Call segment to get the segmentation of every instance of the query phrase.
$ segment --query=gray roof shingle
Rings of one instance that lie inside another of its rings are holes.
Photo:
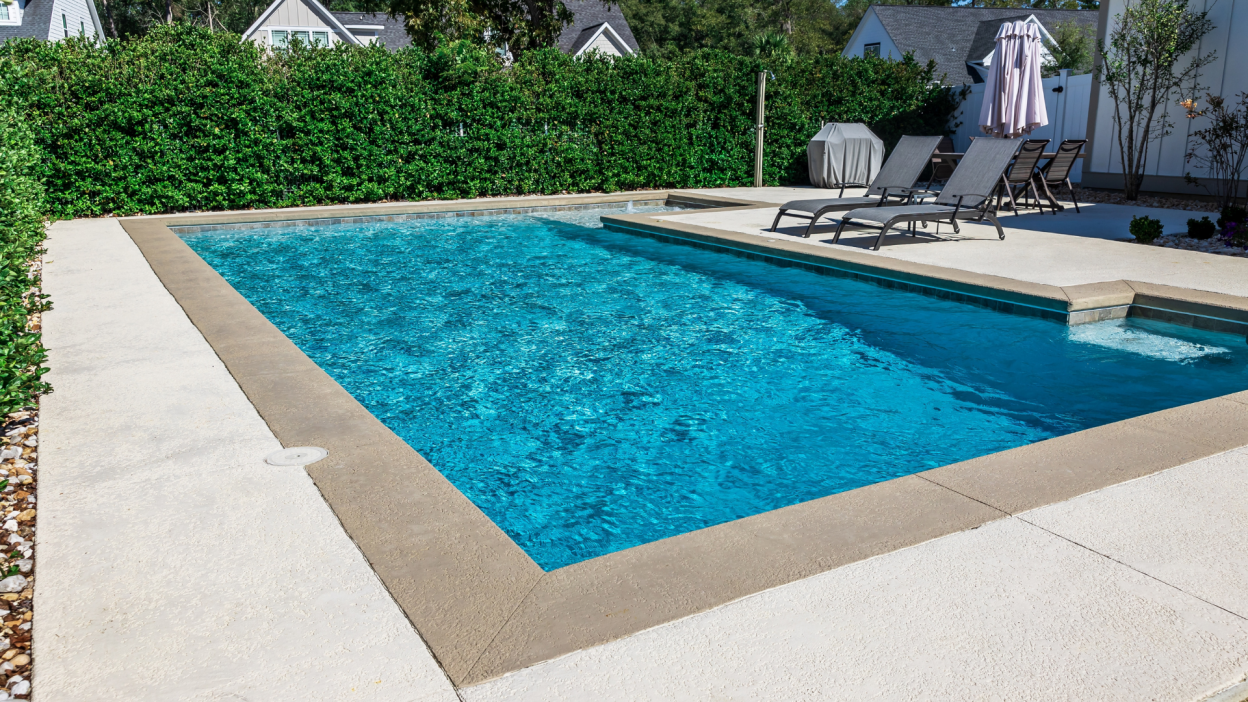
[[[1021,21],[1032,15],[1051,32],[1056,23],[1072,21],[1089,27],[1094,33],[1099,23],[1099,12],[1094,10],[1050,10],[1018,8],[978,8],[907,5],[877,5],[872,8],[901,52],[913,52],[915,59],[924,64],[929,60],[936,60],[936,76],[944,75],[946,84],[966,84],[975,80],[966,62],[980,60],[993,49],[995,37],[1000,25],[1007,21]]]
[[[330,13],[344,25],[374,25],[384,27],[377,34],[379,43],[392,52],[411,45],[411,40],[404,27],[404,21],[402,17],[391,17],[385,13],[343,12],[332,12]]]
[[[639,51],[639,47],[618,4],[609,6],[601,0],[564,0],[564,4],[574,15],[574,22],[564,29],[557,41],[558,48],[566,53],[573,53],[592,36],[592,30],[604,23],[609,23],[611,27],[634,52]]]

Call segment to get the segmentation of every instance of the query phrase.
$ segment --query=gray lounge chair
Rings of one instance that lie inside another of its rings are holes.
[[[885,204],[889,198],[909,199],[908,192],[915,184],[925,167],[931,164],[931,158],[942,138],[938,136],[903,136],[870,185],[865,197],[834,198],[790,201],[781,206],[770,231],[775,232],[782,217],[786,216],[809,219],[810,223],[803,236],[808,238],[819,219],[830,212],[851,210],[865,206],[877,206]],[[810,214],[792,214],[793,211]]]
[[[996,228],[1000,239],[1004,239],[1004,232],[991,207],[992,198],[1002,181],[1002,176],[1013,160],[1020,145],[1020,139],[977,138],[973,141],[946,184],[939,193],[928,192],[937,196],[934,204],[916,204],[897,206],[859,208],[843,215],[832,242],[837,243],[846,225],[855,222],[864,222],[880,226],[881,230],[873,248],[878,251],[885,235],[895,224],[921,222],[949,222],[958,233],[957,219],[989,220]]]

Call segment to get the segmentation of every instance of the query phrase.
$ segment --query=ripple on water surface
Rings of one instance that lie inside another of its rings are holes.
[[[1073,327],[601,229],[598,211],[198,233],[183,238],[239,291],[376,416],[422,454],[547,570],[669,536],[1117,420],[1246,388],[1248,351],[1242,338],[1132,319]]]

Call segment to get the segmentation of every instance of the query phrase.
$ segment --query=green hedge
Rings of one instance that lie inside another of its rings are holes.
[[[0,52],[25,69],[0,76],[0,88],[19,100],[45,158],[40,167],[52,215],[59,217],[305,205],[329,203],[655,188],[748,185],[752,183],[755,73],[765,66],[756,59],[703,50],[674,59],[573,59],[553,50],[530,52],[508,70],[474,47],[391,53],[379,48],[298,49],[268,56],[236,36],[186,27],[167,27],[135,40],[95,46],[79,40],[51,43],[9,41]],[[948,90],[932,85],[931,70],[913,63],[833,56],[791,60],[767,66],[776,76],[769,86],[765,179],[769,184],[805,182],[805,145],[822,121],[859,121],[869,123],[890,145],[903,133],[943,134],[955,100]]]
[[[0,416],[33,404],[37,395],[51,389],[41,378],[46,371],[46,355],[41,344],[41,335],[29,328],[28,320],[31,315],[46,308],[45,296],[39,293],[39,278],[30,274],[30,263],[42,252],[41,244],[45,237],[44,216],[44,190],[36,178],[40,159],[29,128],[6,100],[0,98]],[[13,71],[13,67],[0,60],[0,71]]]

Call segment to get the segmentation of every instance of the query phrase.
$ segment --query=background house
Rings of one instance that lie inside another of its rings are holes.
[[[93,0],[16,0],[11,4],[0,3],[0,43],[10,38],[27,37],[43,40],[59,40],[72,36],[103,37],[103,30]]]
[[[243,34],[243,38],[279,48],[296,39],[308,44],[335,45],[341,43],[360,45],[379,44],[391,50],[397,50],[410,45],[410,38],[405,29],[402,17],[391,17],[384,13],[330,12],[317,0],[275,0]],[[565,4],[574,15],[574,22],[563,31],[557,43],[562,51],[575,55],[596,50],[608,55],[628,55],[637,52],[637,43],[618,5],[608,7],[599,0],[565,0]]]
[[[937,63],[936,74],[948,85],[983,83],[995,46],[994,39],[1002,23],[1020,21],[1037,24],[1046,40],[1050,38],[1049,28],[1060,22],[1075,22],[1095,31],[1099,20],[1098,11],[1060,10],[1023,10],[1016,8],[975,8],[913,5],[873,5],[866,11],[843,51],[845,57],[871,55],[899,60],[910,51],[921,64],[933,59]]]
[[[1197,50],[1203,53],[1216,52],[1216,61],[1200,70],[1200,81],[1206,88],[1196,96],[1201,104],[1205,103],[1205,92],[1225,97],[1234,105],[1240,92],[1248,92],[1248,73],[1241,69],[1248,63],[1248,0],[1191,0],[1190,7],[1196,11],[1207,11],[1216,29],[1201,40]],[[1208,194],[1203,188],[1187,184],[1183,177],[1188,171],[1198,178],[1206,173],[1185,160],[1186,152],[1199,145],[1192,137],[1193,132],[1209,126],[1208,118],[1187,119],[1184,110],[1172,99],[1166,107],[1174,127],[1171,134],[1153,142],[1149,149],[1143,186],[1144,191],[1198,194]],[[1088,186],[1121,189],[1123,185],[1122,171],[1113,116],[1113,105],[1104,87],[1094,81],[1088,125],[1090,156],[1084,160],[1083,183]],[[1098,38],[1103,39],[1114,23],[1114,17],[1122,13],[1125,0],[1101,0]]]
[[[607,55],[633,55],[640,49],[618,4],[608,6],[600,0],[564,0],[565,7],[574,14],[574,22],[564,29],[557,42],[557,46],[566,53],[576,56],[595,49]]]

